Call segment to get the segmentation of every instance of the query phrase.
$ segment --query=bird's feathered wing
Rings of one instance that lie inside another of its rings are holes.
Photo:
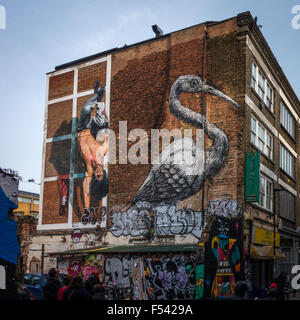
[[[196,147],[192,138],[188,137],[189,138],[177,139],[162,151],[157,160],[155,160],[152,168],[147,178],[132,202],[132,204],[144,201],[153,205],[154,204],[164,203],[169,204],[186,198],[191,195],[195,181],[199,176],[199,172],[203,171],[203,158]]]

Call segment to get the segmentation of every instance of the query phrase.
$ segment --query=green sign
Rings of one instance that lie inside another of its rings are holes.
[[[259,184],[260,162],[260,153],[259,151],[255,151],[253,152],[246,152],[245,157],[245,202],[259,202]]]

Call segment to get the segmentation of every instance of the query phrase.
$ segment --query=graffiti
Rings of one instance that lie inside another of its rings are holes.
[[[67,270],[67,274],[73,277],[81,275],[81,263],[79,261],[75,261],[73,262],[69,265],[69,266]]]
[[[131,275],[132,275],[132,284],[133,300],[148,300],[148,296],[146,292],[145,282],[144,275],[144,265],[143,260],[142,258],[138,258],[133,264]]]
[[[90,224],[94,225],[97,224],[101,225],[105,220],[106,222],[107,208],[105,207],[100,207],[102,208],[96,207],[94,208],[92,207],[88,209],[85,209],[83,214],[81,216],[81,223],[84,225]]]
[[[187,209],[183,210],[177,210],[177,208],[174,204],[174,206],[160,206],[155,209],[156,213],[155,218],[156,221],[155,226],[155,233],[160,236],[167,235],[182,235],[191,233],[198,238],[201,238],[202,230],[201,222],[202,220],[202,216],[201,212]]]
[[[216,216],[212,224],[209,234],[209,240],[205,246],[205,277],[207,296],[214,298],[227,297],[235,293],[234,292],[235,283],[241,278],[242,242],[241,236],[242,232],[242,223],[240,218],[230,218],[232,219]]]
[[[48,258],[48,267],[49,269],[54,268],[58,267],[57,266],[57,258]]]
[[[111,217],[113,226],[110,229],[111,233],[116,237],[123,235],[125,236],[130,235],[134,237],[139,236],[144,234],[147,228],[146,219],[150,219],[149,215],[149,211],[145,210],[136,210],[134,209],[127,212],[117,212],[113,213]]]
[[[225,199],[223,200],[209,201],[209,203],[206,211],[208,215],[209,216],[213,216],[211,215],[218,216],[231,217],[235,217],[241,215],[242,213],[242,209],[240,205],[236,200],[231,200]]]
[[[78,143],[83,164],[85,170],[85,174],[83,182],[84,218],[83,223],[87,225],[90,214],[91,201],[96,202],[101,209],[102,205],[102,199],[108,194],[108,180],[106,171],[104,168],[104,158],[108,151],[108,137],[105,132],[108,127],[108,119],[105,110],[105,104],[100,102],[103,98],[105,93],[105,86],[100,87],[98,80],[94,87],[94,95],[83,105],[77,127],[78,135]],[[91,114],[95,107],[97,108],[96,116],[91,117]],[[96,223],[96,221],[92,219],[92,223]]]
[[[196,283],[195,294],[195,300],[200,299],[204,297],[204,292],[205,266],[204,247],[204,242],[199,242],[196,257],[195,279]]]
[[[111,217],[113,225],[110,230],[115,237],[131,235],[133,237],[143,235],[149,227],[149,221],[151,221],[151,213],[154,212],[154,234],[159,236],[192,234],[198,238],[201,238],[202,230],[201,222],[202,218],[201,212],[186,209],[184,210],[178,210],[174,204],[173,206],[159,206],[151,210],[145,209],[130,209],[126,212],[115,212]]]
[[[83,276],[83,280],[85,281],[88,280],[88,279],[92,273],[92,272],[96,270],[96,266],[88,266],[90,265],[84,267],[82,272]]]
[[[107,283],[108,287],[118,287],[130,289],[131,287],[131,272],[136,259],[132,258],[118,258],[112,257],[114,258],[110,258],[106,259],[104,269],[104,281]]]
[[[74,243],[76,243],[80,242],[80,238],[81,239],[83,235],[80,229],[76,229],[72,232],[71,237]]]
[[[69,273],[68,272],[69,263],[69,259],[59,259],[57,265],[57,267],[60,273],[65,274]]]
[[[144,272],[147,291],[150,300],[160,300],[183,299],[193,299],[195,290],[195,280],[194,261],[194,257],[175,256],[172,258],[165,257],[155,258],[149,258],[145,259],[144,268],[145,266]]]

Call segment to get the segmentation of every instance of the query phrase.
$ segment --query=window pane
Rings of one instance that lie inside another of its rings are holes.
[[[255,143],[255,136],[252,132],[251,134],[251,141],[254,145]]]
[[[253,118],[251,118],[251,130],[254,132],[256,132],[256,120]]]
[[[259,123],[258,125],[258,135],[264,142],[265,136],[265,130]]]

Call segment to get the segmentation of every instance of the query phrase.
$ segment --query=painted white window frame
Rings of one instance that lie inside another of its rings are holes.
[[[268,109],[273,113],[274,113],[274,92],[273,88],[268,81],[261,70],[255,62],[252,62],[251,85],[252,87],[260,97]],[[269,89],[270,95],[269,97],[268,93],[268,89]]]
[[[260,174],[260,179],[259,202],[257,203],[256,204],[261,207],[268,211],[273,212],[273,195],[274,185],[273,180],[272,180],[265,175],[261,173]],[[265,181],[263,189],[262,190],[262,185],[261,180],[264,179]],[[269,194],[268,192],[268,186],[271,188],[269,188],[270,192]],[[267,199],[269,199],[269,205],[268,207]],[[264,198],[262,198],[262,195],[264,195]]]
[[[294,179],[295,177],[295,164],[296,160],[290,151],[281,143],[280,144],[280,168],[285,172],[291,177]]]
[[[296,122],[293,116],[287,107],[285,103],[281,100],[280,107],[280,123],[291,136],[291,137],[295,138],[295,124]]]
[[[43,155],[40,196],[39,211],[37,230],[39,231],[60,230],[72,230],[75,228],[90,229],[95,228],[95,225],[85,225],[80,222],[73,222],[73,202],[74,180],[79,178],[82,176],[74,173],[74,164],[72,157],[75,151],[75,140],[77,136],[75,122],[72,122],[72,134],[64,136],[47,139],[47,123],[45,123],[44,132]],[[67,222],[63,223],[43,224],[43,201],[44,183],[50,181],[56,181],[59,177],[51,177],[45,178],[44,175],[45,168],[46,148],[47,143],[50,143],[54,141],[64,140],[69,138],[71,141],[70,175],[68,215]],[[93,89],[79,93],[77,92],[78,76],[79,69],[104,62],[106,62],[106,96],[105,109],[109,120],[110,118],[110,99],[111,77],[111,55],[107,55],[107,56],[64,69],[53,72],[47,75],[46,84],[45,114],[44,119],[48,119],[48,109],[49,105],[68,100],[73,100],[72,118],[77,118],[77,99],[81,97],[90,95],[94,93]],[[56,99],[50,100],[48,99],[49,87],[49,81],[51,77],[63,74],[72,71],[74,72],[74,85],[73,94]],[[104,159],[104,168],[109,176],[108,167],[108,153]],[[107,195],[102,202],[103,207],[107,207]],[[107,222],[105,218],[101,223],[99,227],[105,227]]]
[[[251,143],[252,143],[268,157],[273,160],[273,150],[274,140],[273,136],[269,130],[255,117],[251,114],[251,132],[250,139]],[[264,131],[264,137],[262,140],[259,135],[259,125]],[[270,140],[270,145],[268,145],[267,140],[267,136],[269,136]],[[260,141],[262,141],[263,147],[263,148],[260,147],[259,142]],[[253,123],[255,120],[255,128],[253,127]],[[267,154],[269,150],[270,154]]]

